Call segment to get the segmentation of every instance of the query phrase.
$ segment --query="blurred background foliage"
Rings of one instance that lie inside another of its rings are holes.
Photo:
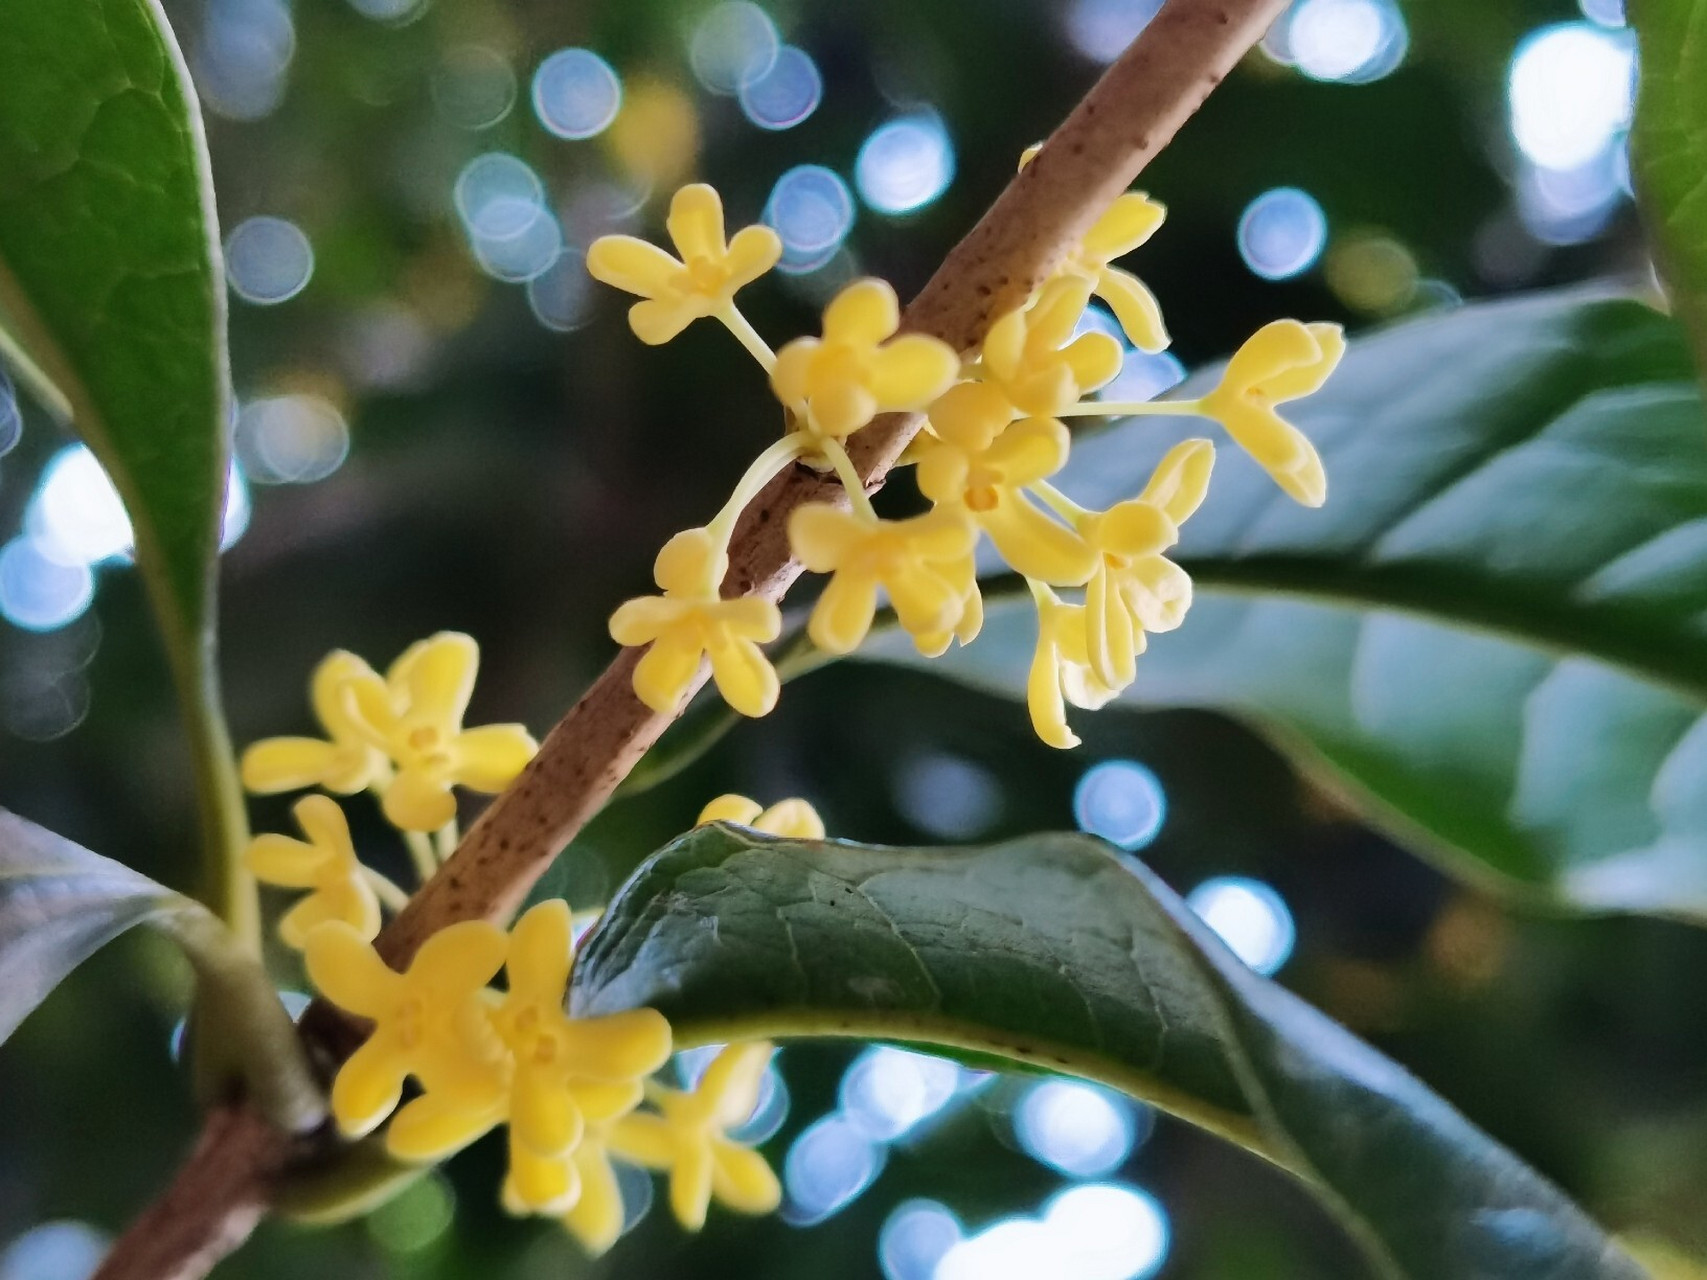
[[[742,297],[772,342],[812,329],[826,293],[861,271],[911,292],[1156,6],[1154,0],[782,0],[762,7],[695,0],[167,0],[206,106],[232,289],[238,459],[222,585],[223,664],[236,739],[307,729],[307,672],[333,646],[382,662],[436,629],[467,629],[484,645],[474,721],[521,720],[543,733],[610,655],[604,624],[669,533],[705,516],[779,424],[758,373],[713,325],[652,351],[628,334],[620,300],[586,280],[579,251],[602,231],[656,228],[661,196],[690,175],[716,183],[736,225],[764,216],[780,229],[792,268]],[[1077,823],[1136,850],[1262,968],[1394,1056],[1616,1228],[1646,1242],[1659,1275],[1698,1276],[1707,1241],[1707,1008],[1698,995],[1707,942],[1699,930],[1649,919],[1568,920],[1513,913],[1373,834],[1240,725],[1192,711],[1082,717],[1085,747],[1066,755],[1037,744],[1019,707],[916,674],[842,663],[790,686],[776,715],[741,727],[677,779],[604,813],[552,881],[577,906],[594,905],[720,790],[810,797],[842,837],[916,843],[986,840]],[[1127,388],[1148,395],[1279,314],[1368,325],[1461,299],[1601,277],[1644,282],[1647,258],[1623,177],[1633,45],[1611,0],[1303,0],[1143,178],[1171,217],[1133,264],[1162,298],[1176,338],[1171,358],[1130,357]],[[548,1223],[510,1223],[493,1203],[501,1152],[489,1140],[366,1221],[316,1232],[273,1221],[221,1273],[234,1276],[887,1276],[891,1280],[1036,1277],[1044,1224],[1088,1213],[1109,1237],[1070,1280],[1354,1276],[1359,1264],[1319,1209],[1281,1175],[1185,1126],[1089,1088],[973,1075],[895,1051],[819,1044],[786,1048],[763,1126],[791,1193],[783,1216],[753,1223],[718,1214],[698,1239],[655,1212],[597,1264]],[[193,880],[193,800],[161,658],[100,477],[35,406],[0,397],[0,614],[0,803],[176,886]],[[136,936],[81,969],[0,1053],[0,1280],[63,1279],[170,1174],[196,1123],[169,1046],[187,978],[163,945]],[[395,856],[364,800],[352,816],[378,865]],[[255,804],[258,829],[282,825],[284,801]]]

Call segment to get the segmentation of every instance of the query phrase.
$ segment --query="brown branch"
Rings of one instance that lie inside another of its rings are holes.
[[[1263,34],[1289,0],[1169,0],[1138,39],[1104,75],[946,260],[904,312],[903,327],[939,337],[965,353],[978,346],[994,319],[1022,304]],[[596,813],[674,719],[641,705],[629,684],[640,651],[624,650],[547,736],[532,762],[471,828],[455,855],[380,935],[377,946],[393,966],[405,965],[425,939],[452,922],[476,918],[506,922],[553,859]],[[263,1211],[269,1183],[284,1166],[287,1141],[254,1117],[216,1110],[188,1163],[167,1193],[121,1239],[96,1280],[194,1280],[241,1242]],[[788,515],[804,501],[846,499],[837,484],[804,468],[795,468],[772,483],[751,505],[732,540],[726,593],[780,598],[800,572],[785,539]],[[851,437],[850,454],[868,489],[877,489],[919,427],[917,415],[888,415]],[[336,1056],[346,1036],[333,1012],[322,1005],[304,1019],[304,1034]]]

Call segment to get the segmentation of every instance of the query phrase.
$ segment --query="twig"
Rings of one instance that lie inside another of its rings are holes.
[[[902,327],[938,337],[964,352],[979,344],[994,319],[1021,304],[1264,33],[1289,0],[1169,0],[1135,43],[1113,65],[947,259],[905,311]],[[533,761],[487,809],[454,854],[381,934],[377,946],[392,965],[405,964],[426,938],[451,923],[476,917],[505,922],[558,853],[595,814],[676,717],[649,711],[633,694],[630,681],[640,650],[624,650],[546,737]],[[256,1118],[215,1111],[194,1154],[166,1194],[121,1238],[96,1280],[196,1280],[246,1236],[263,1211],[267,1183],[280,1172],[288,1141]],[[732,541],[725,593],[779,599],[799,574],[786,540],[788,515],[805,501],[848,501],[838,482],[796,466],[775,479],[751,504]],[[867,492],[877,489],[920,425],[917,415],[888,415],[850,437],[849,452]],[[344,1047],[347,1028],[323,1005],[303,1018],[303,1032],[323,1056]]]

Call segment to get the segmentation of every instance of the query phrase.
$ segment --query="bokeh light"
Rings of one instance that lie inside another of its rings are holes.
[[[885,1161],[885,1151],[846,1116],[838,1112],[819,1119],[797,1136],[784,1159],[783,1178],[787,1199],[782,1211],[785,1219],[795,1225],[808,1225],[823,1221],[851,1203],[877,1178]]]
[[[205,104],[217,114],[239,121],[255,121],[272,113],[282,102],[289,68],[296,49],[296,33],[287,0],[208,0],[199,36],[190,52],[189,61],[195,83]]]
[[[895,1208],[886,1219],[879,1235],[878,1252],[880,1265],[885,1280],[933,1280],[939,1262],[962,1237],[959,1222],[946,1207],[934,1201],[916,1199],[904,1202]]]
[[[1121,372],[1097,393],[1097,398],[1121,402],[1137,402],[1151,400],[1184,381],[1188,371],[1178,357],[1169,352],[1148,353],[1129,348],[1123,353]]]
[[[1508,94],[1512,133],[1522,154],[1533,163],[1549,169],[1570,170],[1588,164],[1608,148],[1629,125],[1633,107],[1636,63],[1634,44],[1628,33],[1609,31],[1589,22],[1578,21],[1549,25],[1530,34],[1519,46],[1510,69]]]
[[[1076,822],[1082,830],[1098,836],[1127,851],[1135,851],[1149,845],[1160,832],[1166,817],[1166,797],[1160,781],[1148,767],[1131,760],[1108,760],[1093,766],[1082,775],[1075,789],[1073,807]]]
[[[470,161],[459,174],[454,187],[454,201],[477,263],[487,274],[504,282],[521,283],[547,272],[557,263],[563,247],[562,231],[553,212],[546,206],[543,182],[529,165],[509,153],[489,152]]]
[[[0,613],[10,623],[25,630],[40,632],[56,630],[75,620],[87,610],[94,597],[93,573],[87,564],[65,563],[46,554],[37,540],[25,535],[13,538],[0,549]]]
[[[591,279],[586,270],[584,255],[580,249],[568,248],[561,251],[550,267],[527,281],[527,295],[530,307],[541,325],[559,332],[570,332],[585,325],[592,315],[592,298]]]
[[[961,1082],[961,1070],[956,1063],[930,1055],[879,1045],[863,1050],[846,1072],[840,1087],[840,1103],[843,1115],[858,1132],[871,1139],[886,1142],[896,1140],[937,1113],[953,1098]]]
[[[89,565],[128,555],[132,542],[131,527],[122,501],[106,472],[85,445],[77,444],[63,447],[44,468],[25,514],[25,527],[43,555],[64,565]]]
[[[1408,29],[1395,0],[1301,0],[1283,20],[1284,30],[1279,37],[1287,58],[1304,74],[1316,80],[1347,83],[1366,83],[1385,77],[1399,66],[1408,50]]]
[[[1090,59],[1104,64],[1113,62],[1159,11],[1163,0],[1072,0],[1065,11],[1065,27],[1068,40],[1074,49]]]
[[[0,367],[0,456],[4,456],[17,446],[22,434],[23,419],[13,382],[4,369]]]
[[[428,0],[348,0],[350,7],[363,16],[376,21],[397,24],[402,24],[422,15],[428,6]]]
[[[690,175],[699,155],[700,127],[698,112],[691,97],[681,87],[664,80],[640,78],[629,82],[621,109],[604,136],[610,152],[622,171],[643,189],[672,187]]]
[[[780,41],[775,25],[764,11],[755,4],[735,0],[715,5],[694,27],[689,44],[690,63],[697,79],[709,92],[730,96],[767,74],[778,57]]]
[[[344,461],[349,449],[349,430],[342,415],[333,404],[320,397],[303,393],[259,398],[242,405],[234,431],[234,450],[246,477],[260,484],[312,483],[333,474]]]
[[[1626,25],[1625,0],[1579,0],[1579,7],[1585,17],[1603,26],[1611,28],[1620,28]]]
[[[451,1226],[455,1215],[455,1196],[447,1180],[436,1173],[430,1171],[402,1192],[366,1216],[365,1223],[368,1234],[385,1253],[395,1256],[415,1254],[435,1244]]]
[[[227,279],[232,292],[247,302],[258,305],[272,305],[284,302],[300,293],[310,281],[314,267],[313,249],[306,234],[291,221],[272,216],[254,216],[239,223],[227,237],[224,248]]]
[[[465,45],[448,50],[430,78],[431,96],[440,116],[455,127],[471,131],[486,130],[503,120],[513,108],[517,95],[516,76],[508,60],[494,49],[478,45]]]
[[[109,1239],[105,1233],[86,1223],[68,1220],[46,1222],[23,1233],[0,1252],[0,1280],[86,1280],[99,1266],[109,1248]]]
[[[1358,232],[1340,239],[1331,248],[1323,265],[1323,276],[1329,288],[1349,309],[1373,316],[1391,315],[1408,307],[1415,297],[1420,279],[1420,269],[1410,250],[1391,236],[1377,232]]]
[[[1015,1133],[1022,1147],[1034,1158],[1074,1177],[1101,1177],[1115,1170],[1127,1159],[1140,1135],[1133,1106],[1128,1100],[1096,1086],[1069,1080],[1048,1080],[1031,1086],[1014,1111]]]
[[[1003,803],[1000,783],[988,769],[968,759],[944,753],[930,753],[903,757],[892,776],[896,807],[915,827],[944,840],[972,840],[985,833],[1000,819]]]
[[[609,64],[595,52],[582,48],[565,48],[551,54],[540,64],[533,77],[531,94],[534,111],[541,124],[551,133],[564,139],[586,139],[602,133],[617,116],[622,100],[621,80]]]
[[[804,273],[821,267],[836,253],[854,224],[855,207],[851,191],[840,176],[824,166],[806,164],[789,169],[776,182],[764,207],[763,221],[776,230],[785,250],[778,269],[790,273]]]
[[[1292,915],[1283,899],[1272,887],[1258,880],[1241,877],[1217,877],[1202,882],[1188,894],[1186,902],[1247,966],[1259,974],[1272,975],[1286,963],[1296,943],[1296,930]]]
[[[1326,243],[1328,228],[1325,214],[1317,201],[1302,189],[1281,186],[1262,193],[1247,206],[1238,223],[1237,240],[1240,255],[1253,273],[1267,280],[1289,279],[1307,271],[1318,260]]]
[[[937,1265],[932,1280],[1032,1280],[1045,1274],[1055,1280],[1142,1280],[1156,1273],[1168,1256],[1172,1233],[1166,1213],[1153,1197],[1135,1188],[1116,1184],[1087,1184],[1066,1189],[1051,1200],[1040,1219],[1009,1218],[953,1245]]]
[[[54,670],[31,664],[17,667],[0,674],[0,723],[14,737],[31,742],[49,742],[65,736],[82,722],[89,710],[91,694],[88,678],[82,668]]]
[[[803,50],[793,46],[784,46],[778,52],[770,68],[762,75],[742,85],[738,92],[739,103],[747,119],[758,127],[774,131],[790,128],[808,118],[821,102],[823,90],[822,76],[814,60]]]
[[[873,209],[884,214],[903,214],[922,208],[940,197],[953,180],[956,162],[954,148],[940,117],[931,112],[920,112],[894,119],[878,127],[862,144],[855,163],[855,184],[863,201]]]

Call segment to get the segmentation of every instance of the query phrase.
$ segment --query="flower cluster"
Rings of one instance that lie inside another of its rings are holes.
[[[338,1007],[373,1024],[372,1034],[340,1068],[330,1094],[334,1118],[345,1137],[364,1137],[389,1120],[384,1143],[395,1158],[421,1162],[439,1161],[501,1124],[507,1126],[508,1166],[501,1201],[513,1214],[557,1217],[594,1255],[608,1249],[624,1228],[624,1207],[612,1159],[669,1173],[671,1205],[684,1226],[697,1231],[713,1198],[742,1213],[769,1213],[781,1199],[776,1176],[758,1153],[728,1137],[754,1113],[772,1046],[756,1042],[724,1047],[691,1090],[676,1090],[650,1079],[669,1060],[673,1039],[668,1021],[651,1008],[579,1019],[564,1012],[573,954],[571,913],[566,903],[552,899],[527,910],[509,934],[482,920],[451,925],[427,939],[405,973],[393,972],[354,927],[337,920],[309,931],[304,951],[315,988]],[[404,1102],[405,1083],[412,1078],[420,1091]],[[506,989],[489,986],[502,968]]]
[[[726,507],[707,525],[677,534],[659,555],[654,574],[662,594],[631,600],[616,611],[609,630],[619,645],[651,645],[633,669],[634,692],[652,709],[672,713],[697,683],[704,660],[728,705],[749,717],[766,714],[778,699],[779,681],[761,647],[781,633],[777,606],[759,597],[723,598],[730,538],[741,511],[770,480],[797,460],[838,474],[849,506],[810,502],[793,511],[787,527],[792,551],[807,570],[830,575],[807,624],[812,641],[827,652],[849,654],[866,638],[883,595],[920,652],[932,657],[975,638],[984,619],[974,556],[982,538],[1027,582],[1038,610],[1038,641],[1027,698],[1035,730],[1051,746],[1076,746],[1064,706],[1098,707],[1131,685],[1149,634],[1179,627],[1192,600],[1192,581],[1166,554],[1205,495],[1215,451],[1209,440],[1189,439],[1164,456],[1142,493],[1098,512],[1080,506],[1049,483],[1067,464],[1072,439],[1063,419],[1091,415],[1195,415],[1215,421],[1297,502],[1316,507],[1326,498],[1326,477],[1314,446],[1278,409],[1322,386],[1345,350],[1339,326],[1280,320],[1264,326],[1233,355],[1216,389],[1198,399],[1136,404],[1087,399],[1118,374],[1124,354],[1117,339],[1082,324],[1092,297],[1103,300],[1135,347],[1154,353],[1169,343],[1159,304],[1138,278],[1111,264],[1152,237],[1166,216],[1163,207],[1137,191],[1121,195],[1022,306],[995,319],[979,349],[963,354],[924,334],[902,334],[897,296],[883,280],[861,279],[841,290],[824,312],[822,337],[799,337],[774,354],[735,308],[734,293],[773,265],[780,249],[768,227],[747,227],[725,243],[721,204],[712,188],[697,184],[676,193],[668,224],[681,259],[630,237],[605,237],[588,251],[593,276],[646,298],[630,311],[631,324],[644,342],[663,341],[699,316],[719,318],[760,361],[787,416],[789,430],[749,468]],[[922,431],[906,455],[931,510],[899,520],[877,515],[844,446],[848,437],[890,410],[923,413]]]
[[[386,818],[405,835],[423,882],[455,846],[456,786],[491,794],[507,786],[534,755],[538,745],[520,724],[462,727],[478,668],[478,646],[468,635],[446,632],[410,646],[382,677],[357,655],[337,650],[320,663],[310,681],[311,702],[326,738],[282,737],[255,742],[243,755],[239,771],[248,790],[265,794],[318,786],[339,796],[374,791]],[[357,859],[343,809],[326,795],[309,795],[292,810],[306,840],[274,834],[257,835],[245,853],[246,867],[264,884],[311,891],[280,920],[280,935],[289,946],[301,948],[314,925],[340,920],[365,940],[377,936],[383,904],[397,910],[406,898],[401,889]]]

